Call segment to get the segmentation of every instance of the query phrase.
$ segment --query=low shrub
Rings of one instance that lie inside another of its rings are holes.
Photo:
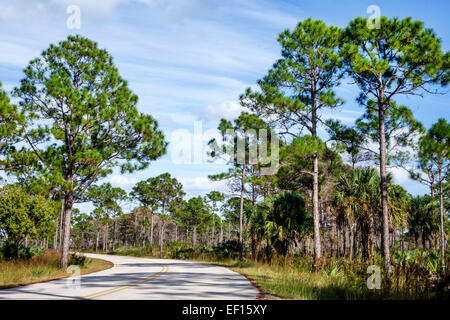
[[[214,247],[212,252],[216,258],[220,260],[229,259],[236,259],[239,257],[238,242],[233,240],[234,241],[227,241],[220,244],[216,247]]]
[[[15,243],[7,241],[0,248],[0,255],[2,259],[7,260],[17,259],[24,260],[29,260],[33,255],[33,253],[32,248],[23,246],[24,245],[19,245]]]
[[[194,248],[181,248],[172,252],[172,254],[173,258],[180,259],[186,259],[191,258],[194,256],[195,250]]]
[[[132,256],[137,257],[141,257],[145,255],[145,252],[142,251],[142,248],[138,247],[133,247],[129,248],[125,247],[123,248],[117,248],[116,250],[112,251],[108,251],[107,254],[116,255]],[[100,252],[98,253],[103,253],[101,252]]]
[[[30,247],[30,251],[33,256],[43,255],[45,250],[41,247],[32,247],[34,246]]]
[[[193,247],[193,246],[184,243],[176,242],[172,242],[165,245],[164,251],[170,258],[179,259],[199,259],[210,258],[220,260],[228,259],[230,258],[234,259],[238,257],[239,253],[237,249],[237,241],[228,241],[230,242],[225,242],[215,247],[205,246],[206,245]]]
[[[69,263],[67,264],[72,265],[76,265],[80,267],[83,267],[87,265],[88,261],[87,257],[86,256],[74,253],[70,255]]]

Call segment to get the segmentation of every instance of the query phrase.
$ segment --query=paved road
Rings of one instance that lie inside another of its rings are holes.
[[[118,299],[132,299],[136,300],[153,299],[169,300],[188,299],[255,299],[258,295],[258,291],[245,277],[226,268],[206,264],[174,260],[141,258],[92,254],[85,254],[90,257],[99,258],[113,262],[115,266],[110,269],[78,277],[79,282],[74,279],[63,279],[3,290],[0,290],[0,299],[107,299],[111,300]]]

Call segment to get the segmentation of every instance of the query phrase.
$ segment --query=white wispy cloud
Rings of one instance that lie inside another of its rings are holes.
[[[4,64],[11,65],[22,68],[27,65],[29,61],[40,54],[40,51],[20,44],[3,41],[0,40],[0,64]]]
[[[187,199],[194,196],[203,195],[211,191],[211,190],[215,190],[223,192],[227,192],[227,185],[225,181],[211,181],[210,179],[203,177],[178,177],[177,179],[183,184],[183,188],[187,194]]]
[[[292,15],[276,11],[258,10],[242,10],[240,14],[259,20],[265,23],[269,23],[276,27],[283,29],[291,28],[295,27],[298,22],[303,18]]]
[[[110,182],[113,187],[119,187],[125,189],[129,189],[133,187],[139,180],[138,178],[134,177],[128,177],[124,175],[117,174],[113,174],[109,179]]]
[[[417,182],[410,178],[410,176],[408,172],[404,169],[396,167],[391,167],[393,168],[388,168],[387,171],[391,173],[393,177],[394,181],[394,183],[400,185],[404,187],[405,185],[417,183]]]
[[[157,1],[149,0],[63,0],[38,0],[34,1],[24,0],[0,0],[0,21],[10,22],[19,21],[25,21],[30,22],[30,20],[37,21],[47,18],[53,18],[65,15],[68,7],[73,5],[78,6],[81,10],[82,17],[90,20],[102,18],[110,18],[116,14],[120,5],[124,5],[134,3],[142,4],[152,8]]]
[[[204,108],[201,108],[198,112],[199,116],[204,119],[209,120],[213,120],[217,121],[223,118],[228,120],[232,120],[238,117],[242,111],[246,111],[240,104],[238,101],[225,101],[218,104],[213,105],[209,105]]]

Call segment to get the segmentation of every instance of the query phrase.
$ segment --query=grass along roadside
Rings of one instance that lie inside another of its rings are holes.
[[[366,273],[366,266],[348,263],[347,267],[342,264],[343,260],[330,261],[326,266],[316,272],[304,267],[310,261],[304,261],[303,265],[294,265],[292,259],[282,257],[270,263],[266,263],[249,259],[242,261],[232,259],[215,261],[206,257],[201,257],[188,260],[202,262],[226,267],[244,275],[257,287],[263,291],[265,299],[317,300],[380,300],[441,299],[448,300],[450,297],[448,289],[438,289],[436,285],[432,284],[428,291],[423,288],[428,279],[421,279],[419,282],[416,274],[408,273],[394,275],[395,282],[389,289],[385,277],[381,274],[381,289],[369,289],[367,285],[367,278],[371,275]]]
[[[58,279],[66,278],[72,275],[59,268],[59,261],[60,255],[58,251],[48,250],[41,255],[34,256],[29,260],[18,260],[4,261],[0,262],[0,289],[12,288],[18,286],[47,281]],[[113,263],[101,259],[87,258],[85,266],[80,267],[81,275],[87,274],[104,270],[113,267]]]
[[[275,266],[249,260],[245,261],[239,261],[234,259],[219,261],[214,261],[194,259],[188,259],[192,261],[222,266],[246,276],[262,293],[263,299],[276,300],[280,299],[295,300],[337,299],[365,299],[369,298],[367,290],[355,288],[350,289],[351,283],[348,279],[339,275],[327,275],[326,273],[314,272],[306,272],[282,266]]]

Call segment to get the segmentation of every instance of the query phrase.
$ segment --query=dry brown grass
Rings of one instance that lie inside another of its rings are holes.
[[[20,260],[4,261],[0,262],[0,289],[10,288],[33,283],[42,282],[69,277],[71,274],[67,273],[59,268],[60,253],[55,250],[46,250],[43,255],[35,256],[28,260]],[[100,271],[111,268],[113,265],[111,262],[99,259],[88,258],[85,266],[81,268],[81,275]]]

